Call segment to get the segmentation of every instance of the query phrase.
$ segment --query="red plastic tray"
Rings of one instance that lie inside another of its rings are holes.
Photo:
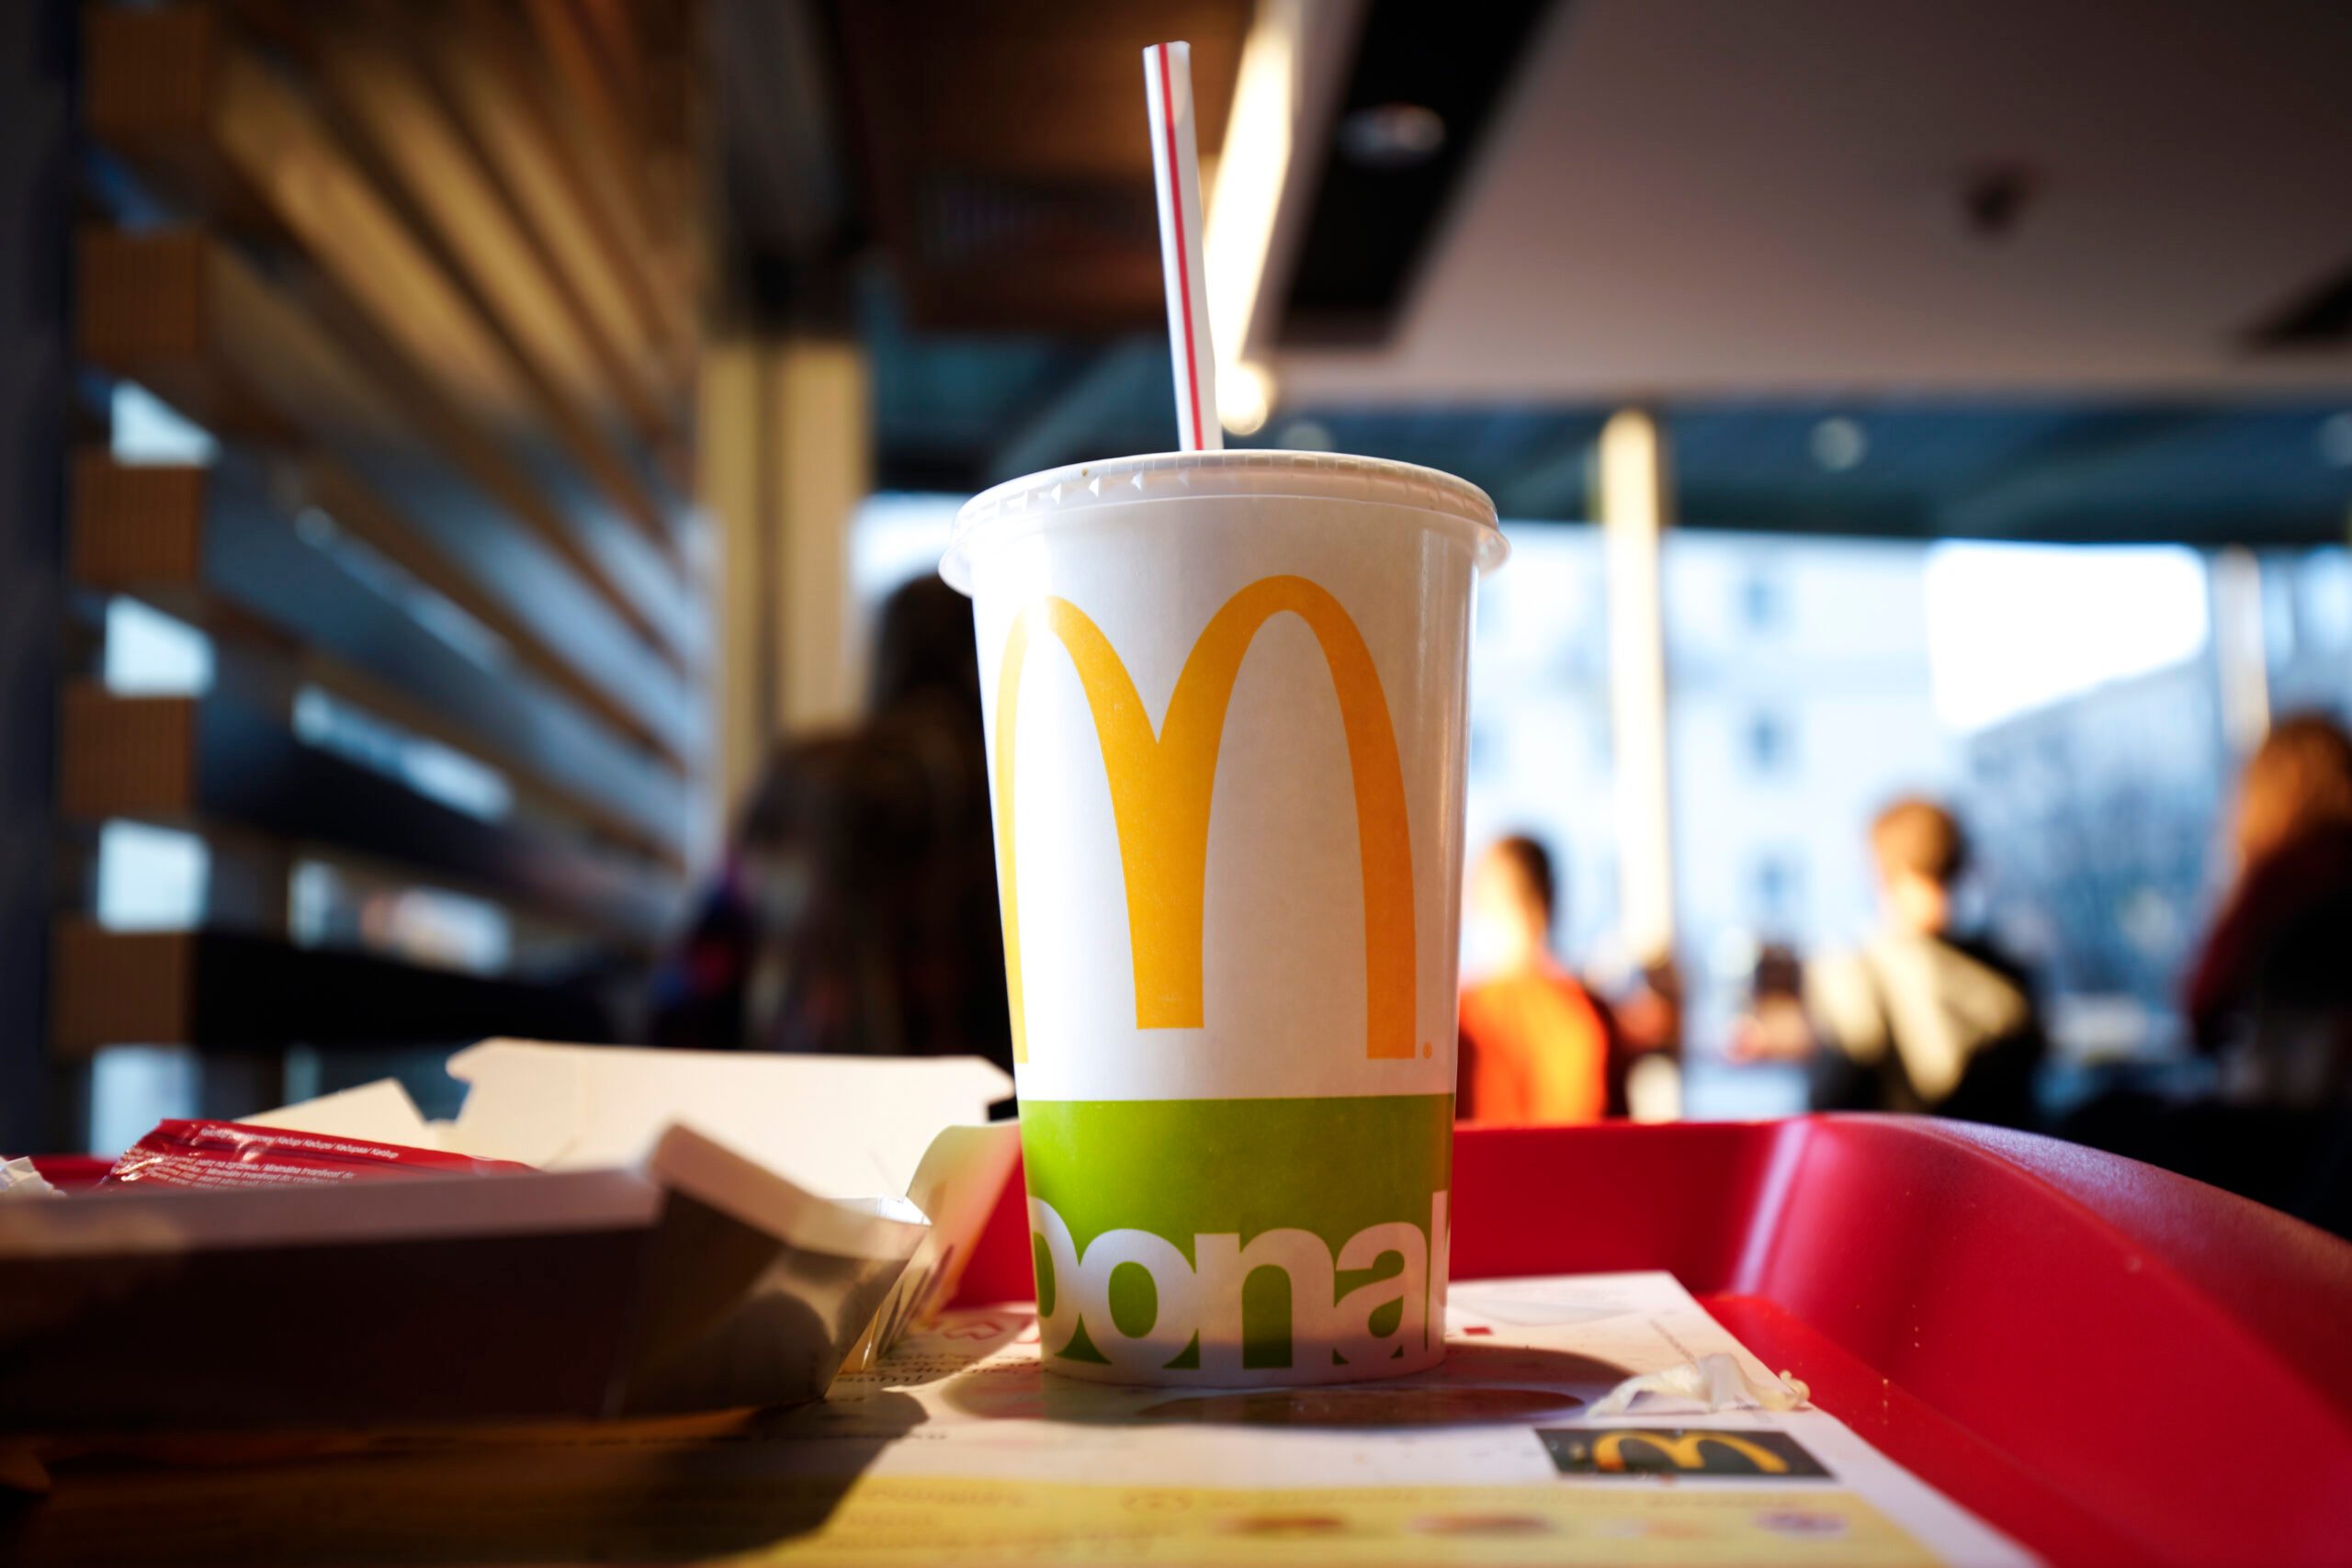
[[[1913,1118],[1835,1116],[1746,1124],[1462,1129],[1455,1143],[1453,1278],[1668,1269],[1764,1361],[1806,1380],[1819,1404],[1950,1495],[2054,1562],[2342,1562],[2352,1559],[2352,1246],[2254,1203],[2156,1169],[2051,1140]],[[962,1282],[959,1300],[981,1303],[1032,1296],[1030,1248],[1018,1181],[1010,1185]]]

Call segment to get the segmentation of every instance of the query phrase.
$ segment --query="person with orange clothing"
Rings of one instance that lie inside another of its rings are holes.
[[[1460,1004],[1461,1062],[1456,1112],[1461,1119],[1510,1123],[1596,1122],[1607,1113],[1612,1025],[1604,1006],[1556,961],[1549,949],[1557,890],[1551,858],[1540,843],[1522,835],[1495,842],[1479,859],[1467,881],[1465,915],[1480,975],[1464,988]]]

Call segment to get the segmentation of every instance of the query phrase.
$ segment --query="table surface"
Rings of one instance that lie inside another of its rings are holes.
[[[1905,1119],[1833,1117],[1754,1124],[1464,1130],[1456,1141],[1454,1277],[1669,1269],[1759,1359],[1805,1378],[1818,1404],[1961,1504],[2054,1562],[2340,1562],[2352,1530],[2352,1247],[2256,1205],[2146,1168],[2043,1140]],[[164,1434],[51,1450],[53,1495],[16,1495],[0,1519],[0,1554],[35,1562],[670,1560],[744,1551],[813,1529],[840,1499],[846,1480],[778,1472],[766,1446],[828,1415],[819,1407],[621,1423],[354,1434]],[[966,1302],[1026,1298],[1029,1252],[1018,1179],[1010,1184],[962,1285]]]

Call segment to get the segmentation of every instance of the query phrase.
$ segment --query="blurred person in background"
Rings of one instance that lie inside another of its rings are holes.
[[[2235,824],[2236,873],[2192,972],[2185,1005],[2197,1045],[2223,1058],[2223,1095],[2233,1101],[2297,1110],[2352,1108],[2352,737],[2328,716],[2303,714],[2279,721],[2248,761],[2241,781]]]
[[[656,979],[652,1039],[672,1045],[874,1055],[978,1055],[1010,1066],[1011,1051],[976,647],[969,602],[936,578],[922,577],[894,592],[880,614],[867,718],[854,728],[793,740],[780,749],[752,794],[725,870],[682,945]]]
[[[1669,953],[1653,957],[1637,967],[1629,985],[1616,995],[1608,1011],[1613,1027],[1608,1080],[1608,1115],[1648,1122],[1673,1120],[1680,1115],[1682,1097],[1681,1062],[1684,1044],[1685,986],[1679,965]]]
[[[1461,1064],[1456,1112],[1464,1119],[1493,1122],[1566,1123],[1598,1122],[1607,1112],[1614,1028],[1605,1007],[1555,960],[1550,946],[1559,893],[1553,861],[1543,846],[1532,838],[1512,835],[1491,845],[1471,869],[1465,897],[1466,966],[1475,976],[1462,995],[1460,1015]]]
[[[1953,814],[1931,800],[1909,796],[1888,807],[1871,824],[1871,845],[1879,877],[1883,925],[1878,933],[1855,951],[1814,960],[1792,976],[1793,953],[1768,976],[1761,970],[1753,1010],[1734,1039],[1736,1058],[1802,1061],[1808,1068],[1813,1109],[1923,1111],[2002,1125],[2030,1126],[2036,1119],[2033,1084],[2047,1045],[2038,1011],[2024,971],[1987,942],[1957,931],[1955,897],[1970,859],[1966,836]]]
[[[2331,718],[2307,714],[2280,720],[2250,759],[2241,778],[2233,826],[2233,874],[2187,982],[2185,1005],[2193,1042],[2218,1067],[2213,1093],[2201,1100],[2140,1087],[2113,1088],[2074,1111],[2059,1130],[2066,1138],[2143,1160],[2264,1202],[2338,1235],[2352,1236],[2352,739]]]
[[[2068,1136],[2222,1186],[2343,1235],[2352,1236],[2352,737],[2327,716],[2303,714],[2278,721],[2249,761],[2241,778],[2233,826],[2234,874],[2188,979],[2185,1002],[2193,1041],[2220,1066],[2218,1097],[2204,1103],[2179,1103],[2148,1093],[2113,1092],[2082,1108],[2064,1129]]]
[[[1757,953],[1750,977],[1751,1010],[1758,1018],[1769,1012],[1785,1016],[1777,1010],[1804,1006],[1804,964],[1797,950],[1787,942],[1765,942]]]

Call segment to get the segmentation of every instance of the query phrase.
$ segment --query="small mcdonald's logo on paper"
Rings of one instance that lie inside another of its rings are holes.
[[[1137,1028],[1196,1028],[1204,1024],[1203,942],[1211,807],[1227,710],[1245,658],[1261,629],[1277,615],[1295,615],[1314,635],[1332,680],[1346,741],[1355,807],[1363,900],[1368,1059],[1417,1059],[1423,1050],[1415,1038],[1417,965],[1412,861],[1404,777],[1391,716],[1374,660],[1355,622],[1331,592],[1301,576],[1265,577],[1238,591],[1214,615],[1190,650],[1156,733],[1127,667],[1099,626],[1069,600],[1046,595],[1025,606],[1012,623],[997,677],[993,743],[996,849],[1015,1060],[1028,1060],[1022,976],[1014,800],[1018,705],[1023,671],[1031,643],[1041,631],[1060,642],[1076,669],[1093,724],[1108,783],[1130,929]]]
[[[1767,1430],[1624,1427],[1621,1428],[1545,1428],[1536,1432],[1559,1472],[1565,1474],[1586,1476],[1665,1475],[1734,1480],[1824,1479],[1830,1472],[1788,1434]]]

